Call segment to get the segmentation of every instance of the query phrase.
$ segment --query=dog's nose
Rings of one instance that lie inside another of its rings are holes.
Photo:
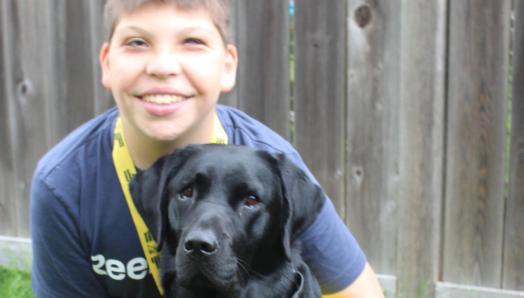
[[[184,245],[184,249],[186,253],[191,254],[199,254],[208,256],[215,254],[218,250],[218,244],[216,238],[212,232],[207,231],[197,230],[198,231],[193,231],[188,234],[185,239]]]

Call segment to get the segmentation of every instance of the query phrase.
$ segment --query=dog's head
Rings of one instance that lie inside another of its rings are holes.
[[[319,187],[310,181],[306,174],[282,155],[272,155],[266,152],[245,147],[226,145],[192,145],[178,150],[173,154],[160,159],[149,169],[136,175],[131,184],[131,192],[139,210],[157,242],[160,250],[167,248],[174,257],[177,282],[186,287],[211,287],[225,289],[241,284],[253,272],[263,275],[273,271],[283,264],[290,261],[290,245],[294,238],[313,221],[322,204],[325,197]]]

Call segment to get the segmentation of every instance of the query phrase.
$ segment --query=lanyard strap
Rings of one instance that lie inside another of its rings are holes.
[[[143,252],[148,264],[149,270],[159,291],[162,296],[165,294],[161,284],[159,266],[159,256],[156,243],[144,221],[138,212],[135,206],[129,190],[129,184],[136,173],[136,170],[132,160],[125,141],[120,117],[118,117],[115,124],[112,156],[114,164],[122,190],[139,238]],[[221,144],[227,144],[228,138],[217,116],[215,115],[213,136],[211,142]]]

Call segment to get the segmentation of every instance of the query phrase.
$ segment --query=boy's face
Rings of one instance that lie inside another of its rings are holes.
[[[205,10],[180,10],[173,5],[154,2],[149,2],[136,10],[122,15],[116,26],[111,42],[103,45],[100,54],[100,61],[102,68],[102,84],[111,91],[119,108],[124,125],[128,125],[139,134],[155,140],[164,141],[175,141],[179,143],[200,141],[197,136],[210,135],[203,130],[209,130],[214,114],[214,109],[221,92],[226,92],[233,88],[235,81],[237,58],[236,49],[231,45],[225,46],[220,33]]]

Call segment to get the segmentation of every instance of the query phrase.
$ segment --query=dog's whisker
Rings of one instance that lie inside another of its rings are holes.
[[[243,269],[249,275],[252,270],[247,262],[246,262],[240,258],[237,257],[237,263],[241,269]]]
[[[241,269],[242,269],[249,275],[254,275],[258,277],[264,277],[264,275],[252,269],[247,262],[246,262],[240,258],[237,258],[237,263]]]
[[[241,260],[237,258],[237,263],[238,267],[242,270],[246,272],[245,273],[249,274],[249,271],[247,267],[246,269],[246,267],[242,262]]]

